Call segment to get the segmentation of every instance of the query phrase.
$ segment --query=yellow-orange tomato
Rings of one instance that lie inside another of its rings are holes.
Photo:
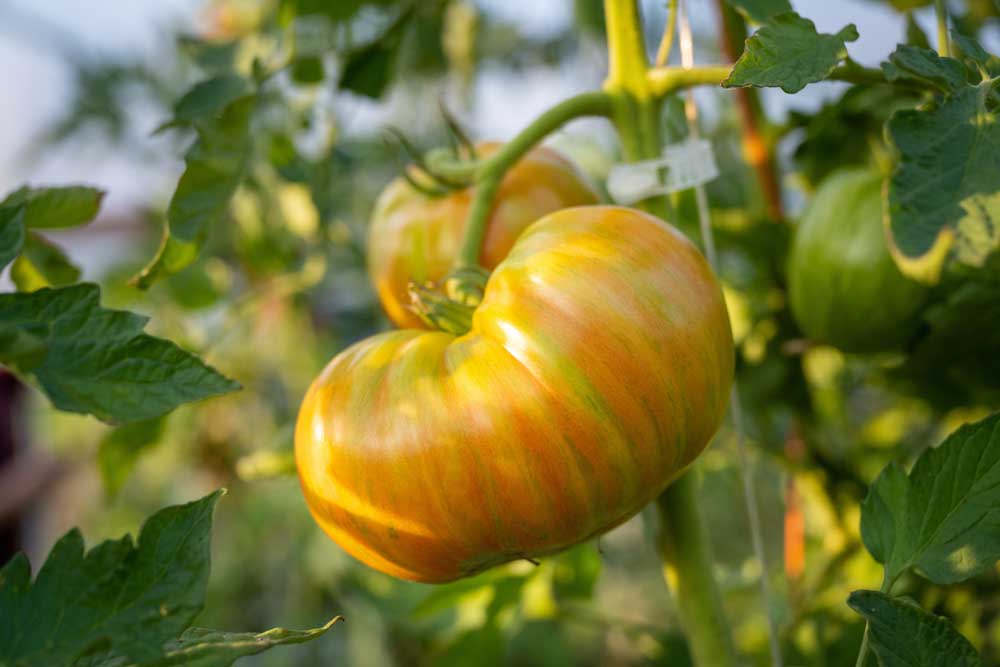
[[[436,198],[421,193],[400,177],[388,186],[378,199],[369,229],[368,268],[382,304],[390,319],[399,327],[425,328],[424,323],[406,307],[410,301],[407,289],[410,282],[422,283],[441,281],[452,268],[463,238],[466,220],[474,192],[471,187]],[[525,228],[540,217],[562,208],[598,203],[598,195],[571,163],[554,150],[539,146],[529,152],[507,173],[496,194],[494,208],[489,216],[479,264],[492,270],[507,254]],[[477,146],[477,153],[483,158],[500,147],[495,142]]]
[[[299,413],[295,439],[297,468],[308,505],[317,522],[343,548],[372,567],[405,579],[443,583],[510,560],[553,553],[606,531],[634,515],[699,455],[722,420],[733,377],[734,354],[729,322],[719,283],[699,251],[673,228],[654,217],[632,209],[596,206],[561,210],[531,225],[490,277],[468,333],[459,337],[438,331],[404,330],[380,334],[355,344],[334,358],[310,388]]]

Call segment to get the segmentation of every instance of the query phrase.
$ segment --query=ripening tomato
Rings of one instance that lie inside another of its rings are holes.
[[[719,282],[698,250],[675,229],[646,213],[619,207],[595,206],[560,210],[530,225],[489,279],[468,333],[458,336],[437,331],[403,330],[379,334],[352,346],[334,358],[310,388],[299,413],[295,439],[296,459],[303,491],[314,518],[337,543],[368,565],[401,578],[430,582],[450,581],[507,561],[552,553],[603,533],[637,513],[702,452],[724,415],[734,372],[733,340]]]
[[[368,269],[384,309],[392,321],[399,327],[426,328],[420,318],[406,308],[410,301],[407,289],[411,281],[419,284],[441,281],[452,268],[463,238],[466,220],[475,190],[468,188],[435,198],[418,191],[400,177],[389,185],[377,201],[369,229]],[[600,197],[571,162],[552,149],[537,147],[524,156],[506,175],[496,194],[480,256],[480,264],[491,271],[505,257],[522,231],[530,224],[544,215],[563,208],[597,203]],[[498,149],[501,144],[485,143],[477,146],[477,154],[483,158]]]
[[[882,178],[879,173],[866,169],[845,169],[831,175],[820,186],[798,227],[789,256],[788,285],[791,311],[804,333],[814,340],[832,345],[848,352],[874,352],[894,349],[906,343],[915,334],[927,291],[924,286],[904,276],[895,265],[888,248],[883,223]]]

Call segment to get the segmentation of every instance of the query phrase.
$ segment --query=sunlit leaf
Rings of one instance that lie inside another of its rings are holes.
[[[985,84],[975,87],[970,86],[930,108],[897,111],[887,124],[887,134],[899,154],[899,161],[891,177],[888,193],[888,207],[893,255],[901,269],[916,279],[932,283],[938,281],[942,266],[958,236],[968,240],[961,248],[961,260],[978,266],[1000,243],[1000,125],[996,113],[988,111],[985,104],[990,88]]]
[[[897,466],[891,466],[874,482],[862,507],[862,535],[867,548],[885,567],[887,580],[893,581],[912,567],[934,583],[945,584],[966,580],[992,566],[1000,557],[1000,413],[976,423],[965,425],[946,439],[941,445],[922,454],[907,477]]]
[[[818,33],[813,22],[793,12],[789,12],[773,17],[747,40],[744,51],[734,66],[729,76],[722,84],[726,87],[757,86],[762,87],[779,87],[787,93],[796,93],[810,83],[823,80],[848,55],[845,43],[858,39],[858,33],[854,25],[850,24],[834,35]]]

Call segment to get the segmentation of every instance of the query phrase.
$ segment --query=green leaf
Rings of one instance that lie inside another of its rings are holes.
[[[360,48],[347,55],[340,77],[339,88],[377,99],[383,95],[393,77],[398,54],[408,21],[413,12],[413,6],[402,12],[379,37]]]
[[[914,17],[913,12],[907,12],[906,17],[906,43],[910,45],[926,49],[930,49],[931,45],[926,34]]]
[[[235,74],[223,74],[195,84],[175,105],[173,123],[192,123],[217,116],[233,103],[240,99],[252,94],[252,85],[248,80]]]
[[[341,617],[336,617],[322,627],[302,632],[277,628],[261,633],[232,633],[188,627],[203,606],[210,565],[210,535],[214,506],[224,491],[218,491],[198,501],[161,510],[144,522],[136,547],[130,536],[104,542],[85,553],[81,533],[75,528],[57,542],[33,583],[28,560],[19,553],[0,570],[0,665],[15,667],[173,667],[228,667],[241,657],[258,654],[275,646],[302,643],[324,635]]]
[[[311,56],[297,59],[292,65],[291,74],[292,78],[296,83],[309,85],[319,83],[323,81],[325,76],[325,69],[322,60],[318,57]]]
[[[810,83],[823,80],[848,55],[845,43],[857,40],[858,33],[854,25],[850,24],[835,35],[818,33],[813,22],[793,12],[788,12],[772,18],[746,41],[745,50],[734,66],[729,76],[723,83],[724,87],[758,86],[763,87],[779,87],[787,93],[796,93]]]
[[[899,162],[892,174],[888,191],[888,208],[892,250],[897,263],[905,273],[924,282],[937,283],[945,260],[957,237],[959,261],[978,266],[1000,243],[1000,123],[995,113],[987,111],[985,102],[990,91],[986,83],[976,87],[971,86],[929,108],[896,111],[887,125],[887,134],[899,155]]]
[[[909,480],[904,470],[898,464],[890,463],[880,474],[872,484],[866,497],[862,504],[861,533],[864,544],[875,559],[890,569],[896,568],[895,562],[905,557],[909,545],[902,544],[908,536],[905,530],[905,524],[897,521],[897,517],[904,517],[909,489]]]
[[[933,583],[946,584],[967,580],[992,566],[1000,557],[1000,412],[974,424],[964,426],[951,435],[937,448],[924,452],[906,477],[897,466],[891,466],[878,477],[862,507],[862,536],[866,546],[877,559],[885,565],[887,580],[891,582],[912,567]]]
[[[959,264],[950,265],[940,286],[945,297],[932,303],[924,312],[925,332],[907,352],[904,364],[895,369],[893,380],[896,385],[931,402],[935,410],[943,412],[960,406],[997,404],[1000,400],[1000,356],[995,353],[1000,347],[1000,329],[994,325],[1000,320],[1000,253],[994,253],[983,267],[971,267]],[[970,337],[969,332],[978,332]]]
[[[931,49],[908,45],[898,45],[896,49],[889,57],[889,62],[883,63],[881,67],[888,81],[906,81],[937,89],[943,93],[952,93],[967,87],[965,68],[957,60],[940,56]]]
[[[0,573],[0,663],[22,667],[70,665],[85,653],[100,649],[110,650],[128,660],[141,663],[164,658],[164,643],[179,636],[202,608],[209,573],[210,537],[213,508],[222,492],[216,492],[198,501],[168,508],[154,514],[143,524],[136,547],[129,536],[104,542],[85,553],[83,539],[78,529],[72,530],[57,542],[33,583],[28,580],[27,560],[15,557]]]
[[[879,661],[880,667],[977,667],[982,664],[977,651],[956,629],[948,619],[931,614],[914,604],[876,591],[861,590],[853,592],[848,599],[848,605],[868,620],[870,645]]]
[[[110,430],[101,441],[98,451],[98,464],[105,490],[110,497],[115,497],[126,480],[142,452],[158,443],[162,436],[166,419],[161,417],[127,424]]]
[[[988,78],[1000,76],[1000,57],[989,53],[973,38],[961,34],[955,31],[951,31],[951,37],[954,44],[958,47],[965,57],[971,59],[976,66],[978,70]]]
[[[56,407],[68,411],[92,414],[109,423],[139,421],[163,415],[181,404],[236,390],[239,386],[171,342],[141,333],[147,318],[127,312],[101,308],[99,288],[91,283],[55,289],[45,288],[32,293],[0,294],[0,343],[0,362],[31,374]],[[30,358],[25,357],[25,347],[31,351]],[[38,358],[41,346],[45,352]]]
[[[41,236],[34,233],[28,233],[22,253],[17,259],[11,269],[11,278],[20,291],[32,291],[45,287],[57,287],[75,283],[80,278],[80,270],[72,264],[60,248]]]
[[[0,271],[19,255],[24,244],[26,232],[24,222],[25,210],[23,206],[0,206]]]
[[[1,203],[0,207],[24,205],[25,209],[24,225],[33,228],[63,228],[76,226],[89,222],[97,215],[105,193],[101,190],[87,186],[65,186],[36,188],[23,187],[11,194]]]
[[[198,139],[185,155],[186,168],[180,179],[167,211],[167,226],[156,257],[132,281],[138,288],[147,289],[159,278],[178,272],[196,259],[212,225],[218,222],[225,214],[232,196],[244,175],[252,148],[250,123],[256,100],[256,96],[245,96],[228,105],[220,116],[201,120],[196,124]]]
[[[727,0],[728,4],[734,8],[747,19],[756,23],[764,23],[777,15],[785,13],[792,12],[793,8],[789,0]]]

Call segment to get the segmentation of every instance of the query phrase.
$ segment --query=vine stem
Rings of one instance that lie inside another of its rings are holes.
[[[473,176],[476,187],[467,222],[462,245],[457,260],[456,269],[478,267],[479,256],[494,196],[506,172],[526,153],[548,135],[571,120],[585,116],[611,116],[613,106],[611,97],[604,92],[596,91],[574,96],[554,106],[539,116],[514,138],[484,160],[450,165],[439,161],[434,164],[435,169],[445,169],[450,176]]]
[[[945,0],[935,0],[934,3],[937,26],[937,38],[938,54],[943,57],[951,57],[951,48],[948,30],[948,14]]]

